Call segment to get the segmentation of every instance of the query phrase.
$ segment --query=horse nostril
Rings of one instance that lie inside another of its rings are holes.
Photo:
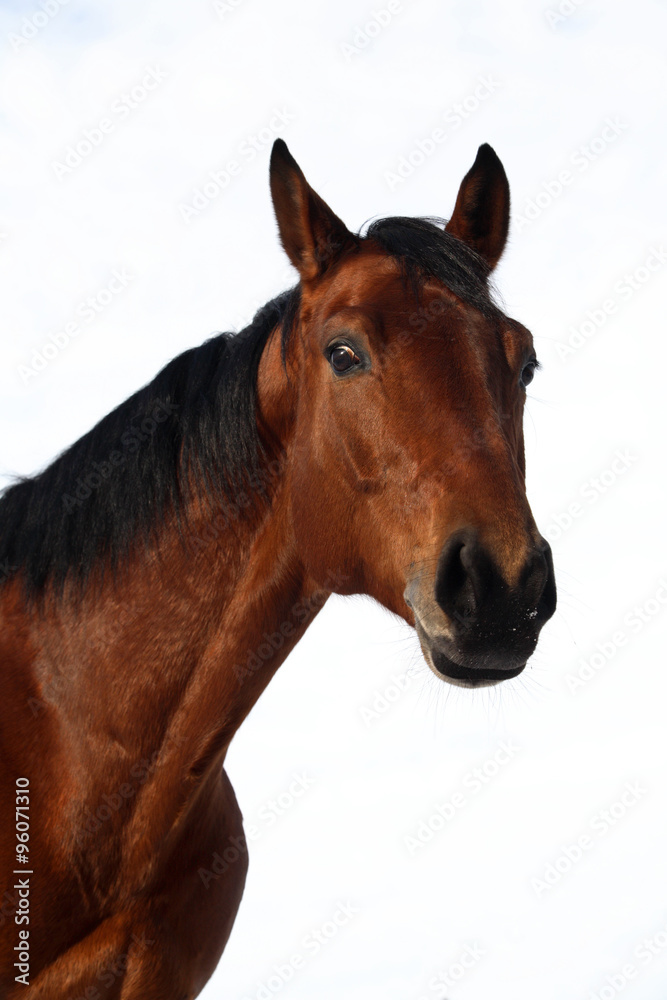
[[[494,576],[494,569],[490,559],[474,537],[471,541],[466,542],[460,553],[460,559],[472,588],[477,605],[481,606],[488,596],[492,588]]]
[[[491,586],[493,571],[490,561],[481,548],[474,533],[470,532],[459,532],[448,541],[441,555],[435,580],[435,595],[437,603],[448,616],[465,626],[471,625],[476,619]]]
[[[532,616],[543,622],[550,618],[555,609],[556,599],[555,578],[551,551],[547,542],[542,540],[540,546],[533,551],[524,568],[521,577],[520,586],[524,602],[532,611]]]
[[[548,543],[544,540],[542,551],[542,556],[545,566],[545,577],[540,596],[537,605],[538,617],[543,621],[547,621],[555,612],[557,600],[557,595],[553,562],[552,552]]]
[[[525,602],[530,608],[536,608],[540,601],[547,582],[548,568],[546,557],[541,550],[535,550],[527,561],[522,574],[520,583]]]
[[[556,589],[551,551],[546,540],[532,550],[525,562],[517,586],[510,588],[473,530],[462,530],[452,536],[445,545],[440,556],[435,582],[435,600],[448,617],[465,628],[484,622],[486,627],[501,628],[503,622],[523,622],[525,615],[535,619],[537,624],[542,624],[552,616],[556,605]]]

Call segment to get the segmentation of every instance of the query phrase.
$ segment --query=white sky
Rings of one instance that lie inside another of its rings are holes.
[[[666,1000],[667,982],[667,728],[664,642],[667,598],[664,445],[665,142],[664,137],[666,4],[564,0],[573,13],[552,24],[556,3],[402,0],[382,30],[355,54],[343,49],[385,4],[244,1],[68,2],[24,41],[39,5],[5,1],[0,7],[0,264],[3,310],[0,375],[0,469],[5,473],[34,473],[177,354],[220,329],[239,328],[262,302],[294,281],[276,237],[267,179],[271,122],[286,140],[310,181],[352,229],[378,214],[450,214],[459,183],[481,142],[490,141],[505,164],[513,194],[514,225],[496,280],[508,312],[532,328],[544,368],[531,388],[526,423],[529,493],[537,522],[554,544],[560,606],[525,674],[495,690],[468,693],[437,682],[423,663],[413,634],[367,599],[332,600],[269,687],[233,744],[227,767],[248,823],[259,825],[246,892],[228,948],[203,998],[256,998],[275,969],[300,954],[305,963],[273,997],[361,1000],[606,1000]],[[411,854],[404,840],[458,791],[464,804],[427,845]],[[242,168],[188,224],[181,207],[233,158]],[[385,177],[438,127],[447,137],[412,175],[396,185]],[[584,835],[589,846],[556,885],[538,893],[532,882]],[[334,916],[341,901],[359,910],[316,955],[303,938]],[[287,791],[295,773],[314,782],[274,824],[266,822],[268,801]],[[361,710],[408,670],[408,687],[383,715],[366,725]],[[24,373],[50,338],[76,321],[79,333],[38,372]],[[501,742],[519,749],[478,792],[469,773],[492,759]],[[116,270],[127,283],[91,321],[77,311],[85,298],[102,294]],[[67,173],[53,166],[105,119],[99,144]],[[469,945],[485,952],[452,988],[437,985]],[[592,679],[573,693],[566,682],[600,645],[606,649]],[[612,829],[597,815],[620,800],[628,783],[635,786]],[[591,311],[594,317],[580,348],[563,350]],[[145,78],[153,88],[132,108],[122,102]],[[267,140],[251,159],[249,136]],[[636,605],[645,607],[646,621],[634,626]],[[641,949],[653,937],[658,955]],[[562,528],[573,502],[578,515]]]

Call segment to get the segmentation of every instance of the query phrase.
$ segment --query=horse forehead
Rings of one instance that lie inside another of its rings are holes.
[[[329,314],[347,306],[359,306],[372,303],[379,304],[389,297],[393,298],[401,295],[401,270],[398,261],[388,255],[375,252],[362,251],[342,261],[332,274],[326,276],[308,290],[305,296],[313,306],[321,305]],[[406,298],[406,289],[402,288],[402,298]]]
[[[400,261],[386,254],[367,250],[345,261],[332,276],[305,292],[304,304],[310,315],[318,315],[324,323],[337,314],[354,310],[360,314],[366,312],[390,333],[395,329],[403,330],[406,326],[413,331],[448,314],[450,322],[464,321],[466,311],[472,308],[460,299],[444,284],[428,276],[421,279],[417,290],[407,281]]]
[[[490,353],[496,361],[499,348],[509,358],[519,354],[532,344],[532,336],[526,327],[495,309],[491,318],[461,298],[437,278],[427,275],[420,280],[418,295],[405,277],[400,260],[373,248],[365,248],[341,262],[333,274],[305,292],[304,305],[310,318],[318,317],[323,325],[338,314],[370,319],[370,329],[383,331],[386,337],[398,336],[404,338],[408,333],[415,348],[422,334],[443,334],[446,344],[438,346],[423,341],[424,350],[441,350],[444,345],[454,354],[459,349],[477,360],[480,369],[488,367]]]
[[[531,332],[528,328],[518,321],[504,316],[500,331],[503,345],[506,355],[517,363],[533,346],[533,337]]]

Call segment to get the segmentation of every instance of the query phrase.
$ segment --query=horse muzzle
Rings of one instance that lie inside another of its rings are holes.
[[[429,586],[420,577],[410,580],[403,596],[414,615],[415,625],[426,661],[435,674],[455,684],[468,687],[487,686],[517,676],[523,669],[535,649],[542,626],[553,615],[556,605],[556,589],[551,549],[543,538],[530,549],[513,585],[509,585],[474,531],[458,531],[447,541],[439,558],[435,578]]]

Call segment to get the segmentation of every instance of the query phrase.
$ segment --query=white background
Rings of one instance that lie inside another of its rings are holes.
[[[292,119],[279,129],[313,185],[352,228],[384,214],[447,215],[480,142],[490,141],[505,164],[513,194],[513,228],[496,280],[507,311],[532,329],[544,368],[530,389],[526,420],[529,494],[537,522],[554,546],[560,605],[524,675],[494,690],[471,692],[448,687],[429,673],[412,632],[366,598],[332,599],[275,678],[235,740],[227,764],[247,822],[257,826],[246,892],[229,945],[203,997],[375,1000],[589,1000],[665,1000],[667,985],[667,745],[664,637],[667,566],[664,524],[665,266],[641,270],[665,239],[664,126],[666,3],[572,2],[558,21],[556,3],[406,0],[374,38],[359,31],[385,3],[236,0],[232,3],[110,0],[69,3],[31,27],[38,4],[3,1],[0,11],[0,271],[2,275],[1,467],[4,474],[35,472],[177,354],[220,329],[241,328],[257,307],[294,280],[277,240],[268,191],[269,128],[276,109]],[[25,371],[52,336],[74,320],[81,301],[104,290],[115,268],[133,275],[127,287],[38,373]],[[231,159],[243,160],[241,172],[188,223],[181,207]],[[410,853],[406,841],[458,790],[466,803],[423,847]],[[389,184],[387,175],[439,126],[447,137],[402,183]],[[105,117],[114,124],[101,143],[59,179],[56,166]],[[333,917],[340,901],[359,910],[315,955],[305,935]],[[475,794],[468,773],[492,760],[501,741],[521,749]],[[307,774],[313,785],[270,825],[266,804],[288,789],[294,774]],[[638,783],[642,794],[604,835],[594,817],[620,799],[627,782]],[[546,872],[584,834],[593,844],[551,887],[538,887]],[[128,114],[113,110],[152,68],[165,76]],[[485,953],[451,988],[437,983],[469,945]],[[407,670],[407,688],[389,708],[369,721],[366,710]],[[306,963],[285,985],[271,974],[299,953]],[[574,691],[568,682],[595,653],[593,677]],[[649,961],[635,950],[657,934],[663,950]],[[562,347],[588,319],[587,334],[567,356]],[[253,133],[265,141],[252,161],[242,151]],[[618,975],[628,962],[637,972],[627,983]],[[646,621],[634,626],[636,606],[645,607]],[[616,310],[599,323],[607,299]],[[553,183],[567,169],[570,184]]]

